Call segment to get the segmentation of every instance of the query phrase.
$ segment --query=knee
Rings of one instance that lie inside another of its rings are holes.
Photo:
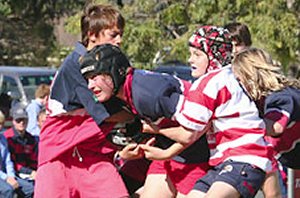
[[[275,191],[271,192],[262,192],[264,193],[264,197],[267,198],[281,198],[282,196],[281,197],[281,192],[279,191]]]

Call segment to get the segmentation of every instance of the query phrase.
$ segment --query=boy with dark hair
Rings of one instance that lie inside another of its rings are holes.
[[[233,22],[225,25],[224,28],[228,30],[232,38],[233,42],[233,54],[235,54],[246,48],[250,47],[252,44],[251,34],[249,29],[246,24],[241,23],[237,22]]]
[[[111,129],[115,125],[104,123],[104,120],[114,113],[122,109],[117,104],[110,108],[111,112],[107,112],[103,104],[96,100],[93,93],[88,89],[86,80],[81,76],[79,58],[95,46],[106,43],[118,46],[121,44],[122,35],[125,23],[124,19],[118,10],[108,5],[90,5],[84,10],[81,20],[82,42],[77,43],[74,50],[65,60],[56,75],[52,84],[50,95],[47,107],[48,112],[48,116],[41,130],[39,148],[39,166],[36,180],[35,197],[108,197],[124,197],[129,196],[123,182],[112,162],[112,157],[116,149],[106,140],[106,135]]]

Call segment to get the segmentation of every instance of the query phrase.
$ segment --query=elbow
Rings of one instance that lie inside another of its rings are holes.
[[[185,136],[185,137],[181,139],[182,141],[181,143],[185,145],[190,145],[194,143],[194,142],[198,140],[201,135],[199,132],[193,131],[188,131]]]

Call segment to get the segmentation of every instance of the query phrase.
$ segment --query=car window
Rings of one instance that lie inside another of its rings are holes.
[[[12,77],[8,76],[4,76],[0,92],[2,93],[9,94],[12,92],[16,92],[21,95],[19,91],[18,86],[16,80]]]
[[[16,81],[13,77],[4,75],[1,75],[0,95],[0,109],[4,114],[7,119],[9,116],[9,108],[10,110],[12,99],[13,101],[12,97],[17,95],[20,96],[21,96],[21,94],[18,88],[17,82]]]
[[[44,84],[51,84],[51,83],[53,79],[53,75],[42,75],[40,76],[20,76],[20,80],[23,86],[25,94],[26,94],[26,99],[27,97],[28,102],[33,99],[34,99],[35,91],[39,85],[43,83]]]

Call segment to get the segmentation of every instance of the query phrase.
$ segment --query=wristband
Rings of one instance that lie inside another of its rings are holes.
[[[113,161],[114,164],[117,169],[120,170],[126,162],[126,160],[123,160],[121,156],[119,155],[119,151],[117,151],[114,156]]]

